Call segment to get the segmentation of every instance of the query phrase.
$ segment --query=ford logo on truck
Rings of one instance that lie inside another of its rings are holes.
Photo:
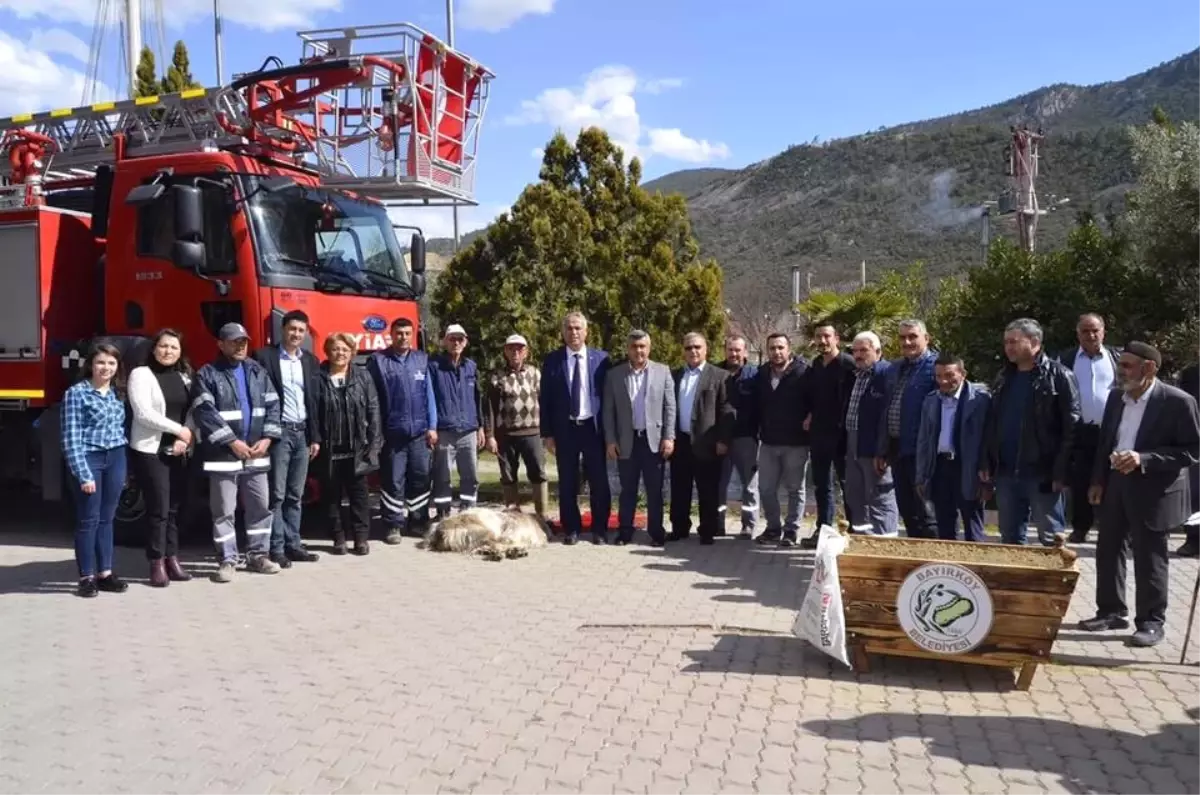
[[[379,315],[371,315],[364,318],[362,324],[364,329],[369,332],[379,333],[387,330],[387,322],[385,318]]]

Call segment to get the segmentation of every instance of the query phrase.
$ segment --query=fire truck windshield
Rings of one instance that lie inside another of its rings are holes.
[[[262,274],[312,278],[315,286],[329,285],[341,291],[370,292],[409,296],[413,290],[403,255],[385,208],[335,191],[308,187],[293,187],[273,191],[257,190],[256,180],[249,176],[245,181],[248,195],[247,212],[253,230]]]

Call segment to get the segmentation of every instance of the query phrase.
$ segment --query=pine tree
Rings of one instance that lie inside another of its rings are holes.
[[[202,87],[195,80],[190,70],[190,60],[186,44],[181,39],[175,43],[171,63],[161,81],[161,93],[177,93],[182,91]]]
[[[616,353],[624,352],[627,332],[636,327],[650,332],[656,361],[679,362],[682,334],[691,331],[703,332],[716,349],[724,324],[720,268],[715,261],[700,257],[683,197],[648,193],[640,187],[642,166],[636,158],[627,163],[622,152],[600,128],[581,131],[574,145],[560,132],[546,146],[538,182],[527,186],[510,211],[502,215],[438,276],[430,301],[436,317],[468,326],[477,355],[495,360],[508,334],[523,333],[537,357],[561,344],[561,319],[568,310],[581,310],[589,317],[589,344]]]
[[[154,96],[160,93],[160,84],[157,78],[154,52],[147,46],[142,48],[135,74],[134,97],[145,97]]]

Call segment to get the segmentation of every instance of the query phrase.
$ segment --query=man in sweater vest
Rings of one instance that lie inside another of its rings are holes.
[[[399,544],[406,529],[413,535],[423,535],[429,516],[430,490],[430,451],[437,443],[437,412],[427,354],[413,348],[415,325],[407,318],[398,318],[391,326],[392,347],[374,353],[368,362],[368,369],[374,379],[379,396],[384,434],[384,445],[381,456],[381,514],[388,528],[385,544]]]
[[[520,502],[517,476],[520,463],[524,461],[527,476],[533,487],[534,508],[537,514],[544,517],[548,493],[544,462],[544,449],[540,436],[539,394],[541,382],[539,368],[527,366],[528,348],[526,339],[521,334],[513,334],[506,339],[504,347],[505,364],[490,374],[483,419],[487,450],[499,458],[504,505],[519,508]]]
[[[477,454],[484,443],[484,433],[479,419],[483,415],[476,363],[464,355],[468,339],[465,330],[460,324],[450,324],[443,339],[443,352],[430,362],[430,372],[436,404],[438,438],[434,449],[433,472],[433,503],[439,519],[449,515],[452,502],[451,466],[455,467],[459,476],[459,501],[460,511],[475,507],[478,495]]]

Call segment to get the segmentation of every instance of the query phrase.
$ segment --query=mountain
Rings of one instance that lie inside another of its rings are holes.
[[[1013,123],[1044,129],[1037,189],[1043,208],[1067,198],[1040,221],[1036,243],[1041,248],[1060,246],[1081,209],[1102,217],[1119,206],[1134,177],[1126,126],[1148,122],[1155,107],[1161,107],[1172,120],[1200,120],[1200,49],[1124,80],[1090,86],[1052,85],[992,106],[823,143],[792,146],[779,155],[741,170],[695,169],[671,173],[646,183],[646,189],[685,195],[704,255],[716,257],[726,272],[726,292],[732,300],[752,294],[776,295],[786,304],[791,266],[810,272],[814,289],[855,281],[865,259],[869,274],[922,259],[934,274],[946,274],[981,259],[982,201],[994,201],[1008,186],[1003,157]],[[992,217],[991,235],[1016,236],[1012,221]]]

